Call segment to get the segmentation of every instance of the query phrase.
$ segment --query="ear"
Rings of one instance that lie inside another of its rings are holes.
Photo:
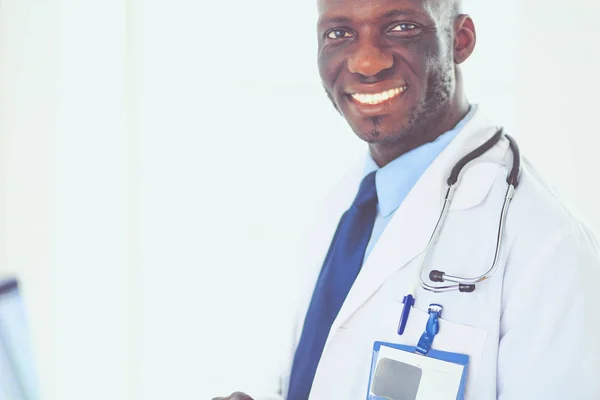
[[[473,52],[476,44],[476,32],[473,20],[467,15],[461,14],[455,19],[454,26],[454,60],[456,64],[460,64],[467,60]]]

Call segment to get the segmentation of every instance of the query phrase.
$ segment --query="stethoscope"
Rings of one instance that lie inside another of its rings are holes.
[[[441,213],[425,251],[421,264],[419,278],[421,287],[429,291],[438,293],[456,290],[469,294],[475,290],[477,284],[493,276],[497,269],[508,208],[518,185],[521,169],[521,159],[519,149],[514,139],[503,132],[502,127],[493,137],[461,159],[453,168],[447,181],[448,187]],[[513,163],[512,168],[506,180],[508,185],[498,227],[496,247],[492,266],[482,275],[472,278],[454,276],[438,270],[429,271],[429,279],[433,282],[450,282],[451,284],[436,286],[431,285],[423,280],[423,273],[432,250],[439,237],[441,229],[446,218],[456,189],[455,185],[458,180],[461,170],[470,162],[481,156],[498,143],[504,136],[508,139],[513,156]]]

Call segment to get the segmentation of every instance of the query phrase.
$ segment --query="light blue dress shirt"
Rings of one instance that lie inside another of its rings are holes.
[[[29,334],[29,326],[26,309],[17,284],[14,279],[7,279],[0,277],[0,400],[40,400],[40,395],[38,391],[36,371],[35,371],[32,345]]]
[[[458,134],[473,115],[476,107],[471,105],[469,112],[453,129],[441,135],[435,140],[406,153],[381,168],[375,162],[369,154],[364,171],[364,176],[376,170],[376,187],[378,198],[378,210],[371,237],[365,252],[365,261],[387,225],[400,205],[421,176],[434,160]]]

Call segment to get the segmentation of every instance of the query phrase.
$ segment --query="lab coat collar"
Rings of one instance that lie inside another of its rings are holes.
[[[474,110],[473,106],[468,114],[452,129],[444,133],[434,140],[412,150],[402,155],[380,169],[368,152],[366,158],[365,175],[377,169],[376,180],[379,212],[385,217],[389,217],[399,206],[414,184],[431,163],[454,138],[470,118]]]
[[[381,287],[386,279],[423,253],[438,219],[447,189],[447,179],[453,166],[465,155],[482,144],[496,133],[499,127],[492,124],[478,105],[473,115],[462,130],[426,170],[397,210],[363,266],[338,315],[332,326],[329,341],[337,331],[369,297]],[[469,164],[463,169],[451,209],[466,209],[480,204],[487,195],[500,171],[508,150],[507,142],[505,139],[481,157]],[[354,167],[355,178],[347,181],[349,193],[355,191],[362,174],[361,167]]]

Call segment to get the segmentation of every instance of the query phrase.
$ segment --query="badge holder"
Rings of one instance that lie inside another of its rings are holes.
[[[464,400],[469,359],[469,355],[447,352],[431,349],[434,339],[440,329],[439,322],[443,308],[440,304],[431,304],[429,308],[429,317],[424,331],[416,346],[402,345],[379,341],[374,343],[367,396],[367,400],[387,400],[391,399],[414,400],[427,400],[433,398],[441,400]]]

